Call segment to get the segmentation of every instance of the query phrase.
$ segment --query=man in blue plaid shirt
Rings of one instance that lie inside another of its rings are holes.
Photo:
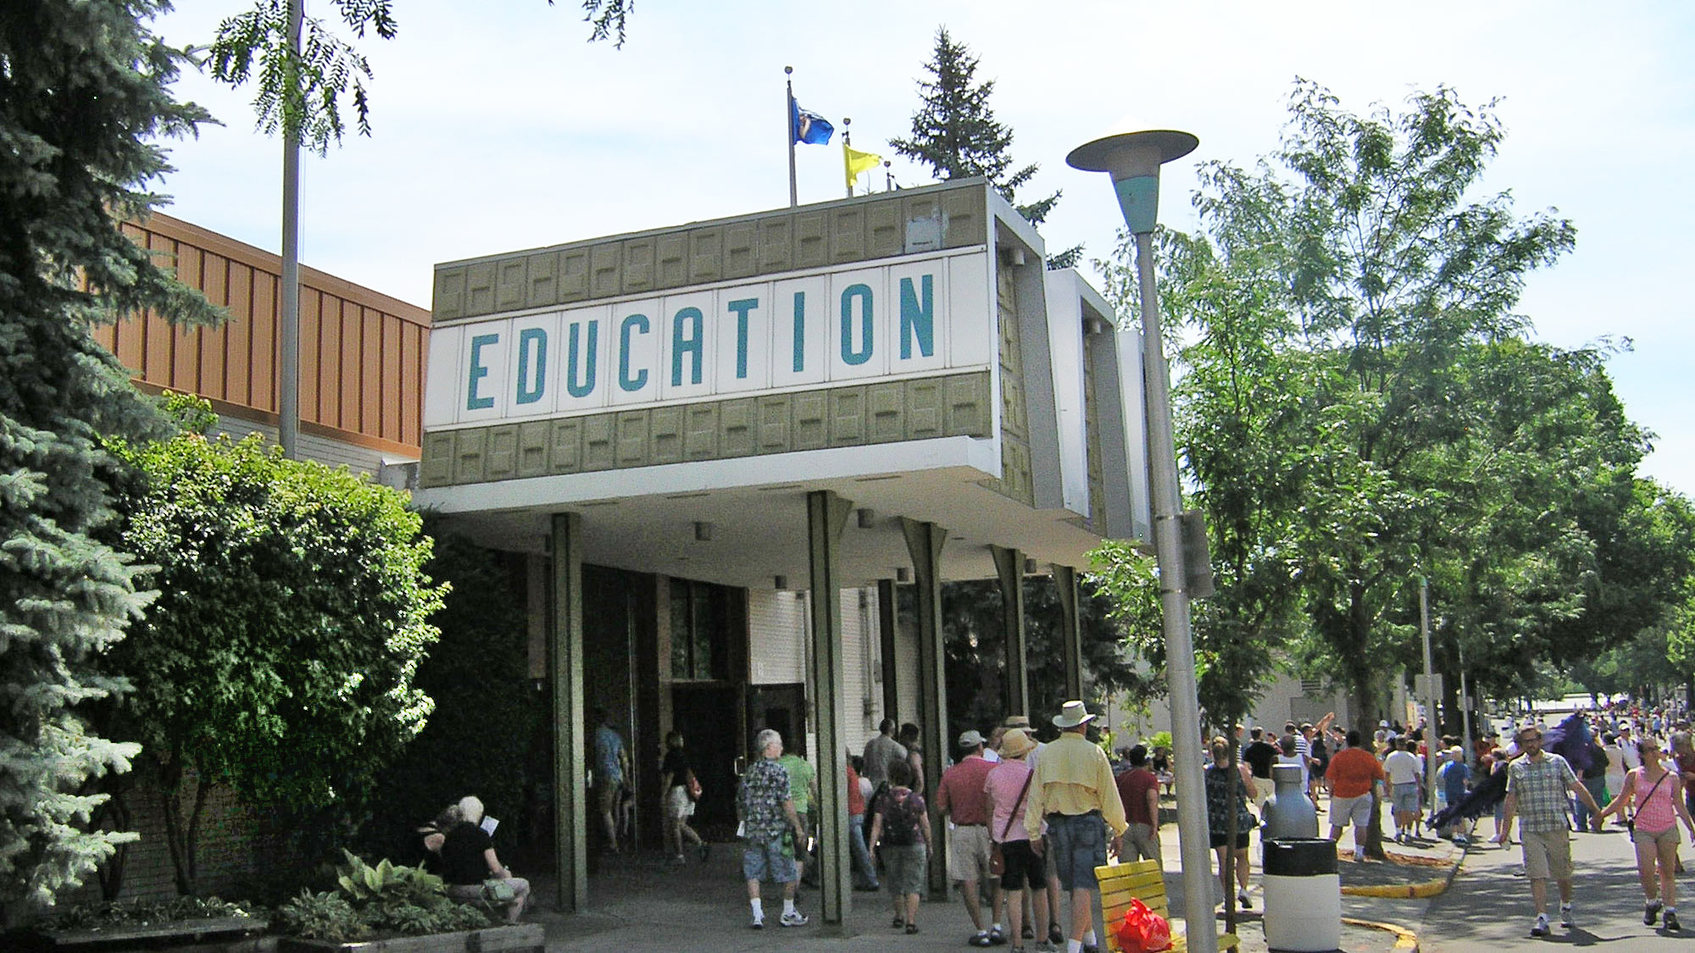
[[[1592,812],[1599,813],[1599,807],[1562,755],[1542,751],[1542,729],[1532,723],[1521,728],[1515,738],[1523,755],[1509,764],[1503,824],[1494,841],[1502,844],[1508,839],[1515,816],[1520,820],[1520,840],[1526,875],[1530,879],[1537,917],[1530,934],[1539,938],[1550,933],[1547,911],[1547,881],[1551,876],[1557,883],[1561,899],[1561,927],[1573,927],[1570,831],[1567,816],[1573,794]]]

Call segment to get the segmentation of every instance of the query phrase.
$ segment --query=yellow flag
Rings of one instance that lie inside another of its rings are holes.
[[[844,140],[843,147],[844,153],[845,179],[847,187],[851,189],[857,177],[864,172],[874,168],[882,163],[882,156],[875,154],[853,150]]]

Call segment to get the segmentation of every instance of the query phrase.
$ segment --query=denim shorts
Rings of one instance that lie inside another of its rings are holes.
[[[1080,815],[1050,814],[1046,816],[1048,827],[1047,842],[1050,861],[1063,889],[1068,891],[1076,889],[1098,890],[1094,867],[1106,864],[1106,825],[1098,811]]]
[[[780,835],[767,839],[750,839],[745,842],[742,866],[745,881],[769,881],[781,884],[793,882],[798,879],[794,858],[784,855],[782,839]]]

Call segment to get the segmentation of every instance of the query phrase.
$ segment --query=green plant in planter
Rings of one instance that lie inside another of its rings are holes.
[[[224,901],[216,897],[176,897],[163,900],[108,902],[77,905],[45,920],[42,925],[49,929],[101,929],[140,926],[170,921],[236,917],[265,917],[263,910],[247,905]]]
[[[344,942],[366,938],[371,932],[364,919],[344,897],[336,893],[326,892],[315,893],[303,889],[300,895],[279,907],[272,925],[277,932],[312,939],[321,939]]]
[[[355,905],[374,905],[387,909],[411,904],[415,905],[430,898],[444,896],[444,884],[441,878],[422,869],[395,865],[385,858],[374,866],[344,849],[347,865],[337,869],[337,879],[342,893]]]
[[[282,933],[343,942],[387,934],[416,935],[478,929],[489,926],[488,916],[477,906],[458,903],[446,896],[441,878],[420,869],[396,865],[385,859],[373,866],[345,849],[346,865],[337,868],[338,891],[313,894],[307,890],[278,910],[276,925]]]

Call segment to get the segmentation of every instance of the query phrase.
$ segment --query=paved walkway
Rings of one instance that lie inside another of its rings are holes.
[[[589,912],[567,917],[549,911],[550,883],[536,884],[543,901],[530,917],[547,927],[549,953],[573,953],[611,949],[729,953],[733,951],[791,950],[824,953],[863,950],[939,951],[965,949],[972,931],[962,903],[956,898],[946,902],[925,902],[919,910],[920,934],[907,935],[890,928],[890,903],[884,894],[855,892],[844,932],[832,934],[818,923],[817,891],[803,890],[799,907],[815,921],[806,927],[784,929],[775,924],[782,900],[766,900],[766,927],[758,932],[749,928],[745,885],[739,878],[739,850],[736,844],[718,844],[708,862],[671,866],[652,853],[608,861],[590,881]],[[1359,925],[1344,926],[1342,948],[1353,953],[1407,953],[1415,947],[1401,933]],[[1257,912],[1261,903],[1257,868],[1251,893],[1255,909],[1238,923],[1243,950],[1253,953],[1267,949]],[[1168,886],[1175,910],[1180,912],[1182,891],[1175,824],[1163,827]],[[1353,917],[1375,910],[1355,910],[1354,898],[1344,898],[1344,916]]]
[[[1576,927],[1571,931],[1555,927],[1550,938],[1534,939],[1528,935],[1534,916],[1529,883],[1519,872],[1520,848],[1488,845],[1469,851],[1451,890],[1438,897],[1417,903],[1384,902],[1380,909],[1416,926],[1425,953],[1499,953],[1504,950],[1532,950],[1552,946],[1594,946],[1626,953],[1695,950],[1695,930],[1688,927],[1695,918],[1695,875],[1687,873],[1677,879],[1686,929],[1677,935],[1641,923],[1642,896],[1636,873],[1632,846],[1622,828],[1610,827],[1603,834],[1573,834]],[[1689,844],[1682,847],[1686,865],[1691,865]],[[1558,896],[1550,884],[1550,898]]]

